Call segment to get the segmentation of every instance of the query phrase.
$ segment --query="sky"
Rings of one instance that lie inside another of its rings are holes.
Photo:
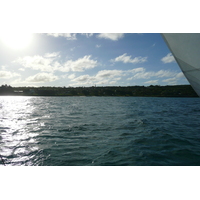
[[[65,87],[94,86],[123,86],[175,85],[189,84],[169,50],[160,33],[68,33],[36,33],[32,34],[26,33],[4,34],[0,34],[0,85],[8,84],[13,87],[24,86],[32,86],[36,87],[45,86]]]

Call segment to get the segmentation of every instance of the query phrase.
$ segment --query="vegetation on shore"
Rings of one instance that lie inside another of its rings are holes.
[[[157,85],[143,86],[112,86],[98,87],[94,86],[90,87],[12,87],[8,85],[4,85],[0,86],[0,95],[4,95],[37,96],[133,96],[156,97],[199,97],[190,85],[184,85],[162,86]]]

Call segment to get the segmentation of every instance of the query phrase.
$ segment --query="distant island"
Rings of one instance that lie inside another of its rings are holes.
[[[108,86],[102,87],[104,86],[98,87],[94,86],[90,87],[38,87],[12,87],[9,85],[4,85],[0,86],[0,95],[29,96],[127,96],[127,97],[131,96],[154,97],[199,97],[190,85],[185,85],[161,86],[157,85],[143,86]]]

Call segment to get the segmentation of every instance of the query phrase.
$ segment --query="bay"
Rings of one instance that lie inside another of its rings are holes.
[[[36,97],[14,96],[0,96],[0,152],[2,159],[0,159],[0,165],[13,166],[187,166],[200,165],[200,98],[194,98],[134,97]]]

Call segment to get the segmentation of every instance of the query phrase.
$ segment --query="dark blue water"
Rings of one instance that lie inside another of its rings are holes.
[[[128,97],[10,97],[6,97],[0,97],[0,151],[3,161],[0,158],[0,166],[4,162],[6,166],[36,165],[43,166],[120,166],[126,165],[133,166],[158,166],[162,165],[167,166],[183,166],[200,165],[200,98],[172,98]]]

